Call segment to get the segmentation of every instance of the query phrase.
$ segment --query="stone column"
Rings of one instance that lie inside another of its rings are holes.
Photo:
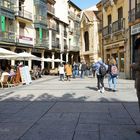
[[[49,30],[49,50],[53,49],[52,48],[52,32],[53,31]]]
[[[41,70],[45,69],[44,68],[44,61],[41,61]],[[41,55],[42,60],[44,57],[44,50],[42,50]]]
[[[10,47],[10,50],[13,52],[15,52],[16,47]],[[13,65],[14,67],[15,63],[15,60],[13,60],[15,59],[11,60],[11,65]]]
[[[30,59],[29,58],[28,63],[29,70],[31,70],[32,64],[32,60]],[[31,54],[31,49],[29,47],[28,52],[29,53]]]
[[[54,52],[52,52],[52,60],[56,59],[54,57]],[[54,69],[54,60],[52,63],[52,69]]]
[[[60,58],[62,62],[63,59],[63,53],[60,53]]]
[[[68,61],[69,63],[68,58],[69,53],[67,51],[66,58],[66,64]]]

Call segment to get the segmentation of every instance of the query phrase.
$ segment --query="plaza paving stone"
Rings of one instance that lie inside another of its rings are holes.
[[[33,81],[33,83],[29,85],[25,85],[11,88],[0,89],[0,140],[140,140],[140,135],[136,134],[137,128],[140,128],[140,114],[137,101],[136,92],[134,88],[134,81],[130,80],[118,79],[117,86],[118,91],[116,93],[107,91],[108,84],[105,78],[105,85],[106,89],[105,93],[99,93],[96,88],[96,79],[91,77],[83,79],[77,78],[70,81],[59,81],[59,76],[44,76],[43,78]]]

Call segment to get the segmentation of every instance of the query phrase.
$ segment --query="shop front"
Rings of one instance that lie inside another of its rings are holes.
[[[120,43],[117,44],[108,46],[107,45],[105,52],[105,63],[109,64],[109,60],[112,55],[115,59],[117,63],[117,66],[119,70],[119,75],[121,78],[125,78],[125,70],[126,72],[125,68],[126,70],[124,63],[125,65],[126,55],[125,49],[124,45],[123,45]]]

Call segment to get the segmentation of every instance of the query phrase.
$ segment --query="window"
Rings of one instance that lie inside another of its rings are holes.
[[[108,33],[110,34],[111,33],[111,29],[112,17],[111,15],[108,15]]]
[[[89,35],[87,31],[84,33],[85,48],[85,51],[89,51]]]
[[[122,19],[123,17],[123,8],[121,7],[119,8],[118,9],[118,19]]]

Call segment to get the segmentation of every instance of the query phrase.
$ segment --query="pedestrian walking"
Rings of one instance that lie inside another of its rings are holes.
[[[111,57],[109,61],[108,71],[109,77],[108,75],[108,80],[109,90],[115,92],[116,92],[116,86],[117,82],[118,70],[116,62],[117,61],[113,58],[115,57]]]
[[[102,58],[98,58],[98,61],[92,66],[94,67],[97,78],[97,87],[99,92],[104,93],[105,89],[104,88],[104,77],[106,74],[108,67],[102,60]]]
[[[72,76],[72,67],[68,62],[65,66],[66,76],[68,81],[70,81],[70,77]]]
[[[64,81],[64,76],[65,72],[64,69],[64,65],[61,63],[58,69],[60,78],[60,81]]]
[[[85,77],[85,72],[87,68],[87,66],[85,62],[82,62],[81,67],[81,73],[80,77],[83,78]]]
[[[137,53],[135,53],[136,62],[130,65],[130,67],[131,67],[134,72],[135,70],[135,86],[138,100],[139,108],[139,112],[140,110],[140,37],[136,39],[138,40],[135,41],[135,49]],[[135,132],[139,134],[140,134],[140,129]]]

